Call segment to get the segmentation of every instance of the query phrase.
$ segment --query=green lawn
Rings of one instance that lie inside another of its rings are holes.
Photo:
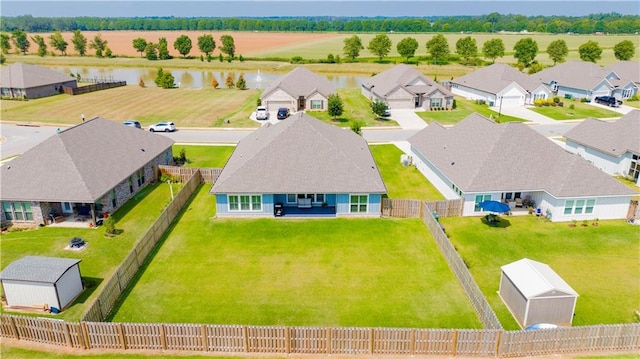
[[[573,100],[566,100],[565,98],[563,107],[555,107],[551,106],[547,107],[532,107],[531,110],[556,120],[566,120],[583,119],[591,117],[596,118],[616,118],[621,116],[621,114],[607,109],[593,106],[588,104]],[[570,108],[572,104],[574,108]]]
[[[215,198],[208,193],[208,186],[203,186],[162,245],[115,313],[113,320],[120,322],[160,322],[270,325],[479,328],[480,324],[473,309],[421,221],[417,219],[330,219],[308,220],[256,219],[211,219],[215,211]]]
[[[81,259],[80,268],[82,277],[88,287],[78,300],[58,317],[70,321],[79,320],[86,309],[85,303],[91,294],[95,293],[96,286],[103,284],[112,274],[131,249],[133,245],[153,222],[170,200],[170,192],[167,184],[148,186],[113,214],[117,229],[122,229],[123,233],[113,238],[104,237],[104,228],[76,228],[44,227],[36,230],[18,231],[11,231],[1,236],[0,241],[0,252],[2,260],[2,269],[14,261],[27,255],[49,256]],[[77,236],[82,238],[90,244],[85,250],[78,252],[64,249],[72,238]]]
[[[455,110],[445,111],[426,111],[416,112],[416,114],[422,118],[428,123],[438,122],[442,125],[452,125],[456,124],[471,114],[475,112],[488,118],[490,117],[494,119],[498,118],[498,112],[491,110],[486,104],[482,105],[455,95],[455,97],[457,107]],[[500,122],[526,122],[526,120],[502,114],[499,116]]]
[[[196,145],[173,145],[173,152],[174,156],[178,156],[183,148],[187,158],[187,162],[184,167],[201,168],[223,168],[236,146],[218,146]]]
[[[366,97],[362,95],[360,89],[351,89],[339,88],[338,94],[342,100],[344,111],[342,115],[334,119],[330,116],[327,111],[307,111],[309,115],[328,123],[343,127],[349,127],[357,121],[361,123],[363,127],[398,126],[398,123],[392,120],[378,117],[372,112],[370,102]]]
[[[469,266],[472,274],[506,329],[517,329],[517,324],[497,294],[500,278],[500,267],[523,258],[527,258],[548,264],[556,272],[579,294],[573,325],[587,325],[637,322],[635,311],[640,310],[640,238],[637,227],[628,224],[622,220],[600,221],[598,226],[569,227],[568,223],[555,223],[539,220],[534,216],[506,217],[510,225],[503,228],[483,225],[478,217],[440,218],[457,250]]]
[[[370,148],[377,164],[384,182],[388,191],[388,197],[393,198],[418,199],[427,201],[442,200],[445,199],[438,190],[413,166],[404,167],[400,161],[401,155],[404,153],[394,145],[371,145]]]

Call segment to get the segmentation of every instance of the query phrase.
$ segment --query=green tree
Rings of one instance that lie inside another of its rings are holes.
[[[505,51],[505,47],[502,39],[498,38],[494,38],[486,41],[483,45],[483,50],[482,48],[483,56],[486,58],[492,59],[492,63],[495,63],[495,59],[504,56]]]
[[[203,35],[197,38],[199,50],[207,56],[207,60],[210,61],[210,54],[214,51],[216,46],[215,41],[212,35],[208,34]]]
[[[20,30],[14,30],[12,33],[12,41],[16,51],[24,53],[22,55],[26,54],[30,46],[30,43],[25,32]]]
[[[330,94],[327,99],[327,106],[328,113],[334,120],[343,113],[344,109],[343,102],[341,98],[340,98],[338,94]]]
[[[111,51],[110,47],[106,47],[105,52],[105,57],[109,58],[113,57],[112,50]]]
[[[189,54],[192,48],[192,42],[190,38],[186,35],[181,35],[175,40],[173,45],[176,50],[184,57]]]
[[[549,44],[547,48],[547,52],[549,56],[554,62],[554,67],[557,62],[563,62],[568,54],[568,48],[565,40],[559,39],[553,41]]]
[[[246,81],[243,74],[240,74],[240,75],[236,83],[236,87],[241,90],[246,90],[247,88]]]
[[[132,43],[134,48],[137,52],[140,52],[140,56],[142,57],[144,52],[145,52],[147,47],[147,40],[141,37],[137,38],[133,39]]]
[[[448,42],[446,38],[441,34],[437,34],[429,40],[426,44],[427,50],[430,54],[436,64],[440,61],[446,61],[448,57],[450,52]]]
[[[96,51],[96,56],[98,57],[102,57],[104,56],[104,52],[106,49],[108,41],[101,38],[101,34],[96,34],[98,35],[95,35],[93,40],[89,43],[89,48],[97,50]]]
[[[378,34],[370,41],[367,48],[370,52],[379,57],[380,63],[384,57],[389,53],[391,49],[392,43],[389,37],[385,34]]]
[[[234,38],[230,35],[222,35],[220,39],[222,44],[220,51],[228,55],[229,58],[232,59],[235,57],[235,45]]]
[[[524,64],[525,67],[528,67],[534,60],[538,52],[538,47],[537,42],[530,37],[529,37],[518,40],[514,46],[514,50],[515,52],[514,56],[519,62]]]
[[[32,41],[38,46],[37,55],[41,57],[45,57],[47,50],[47,46],[45,40],[42,36],[38,35],[34,35],[36,36],[31,37]]]
[[[579,46],[579,55],[581,60],[595,63],[597,60],[601,59],[602,50],[597,42],[591,40]]]
[[[630,40],[624,40],[614,45],[614,54],[617,60],[623,61],[627,61],[632,59],[635,53],[635,47],[634,43]]]
[[[409,61],[409,58],[414,56],[417,49],[418,49],[419,45],[418,41],[414,38],[410,37],[407,37],[398,42],[397,47],[397,51],[401,56],[405,57],[407,62]]]
[[[158,58],[161,60],[165,60],[170,59],[172,58],[168,50],[168,43],[166,38],[165,37],[161,37],[158,41],[158,47],[157,45],[158,51]]]
[[[71,41],[74,47],[74,50],[81,56],[85,56],[87,47],[87,41],[86,37],[82,34],[80,30],[75,30],[74,29],[73,34]]]
[[[162,68],[163,67],[158,67],[158,69],[156,77],[154,81],[158,87],[164,88],[165,89],[174,88],[175,86],[175,79],[173,75],[169,72],[165,72]]]
[[[361,39],[356,35],[351,36],[351,37],[344,40],[344,45],[343,49],[345,56],[351,61],[349,62],[354,62],[361,52],[359,51],[364,49]]]
[[[148,42],[145,47],[145,57],[149,60],[158,60],[157,48],[157,44],[151,43],[153,42]]]
[[[384,102],[378,99],[377,99],[371,103],[371,108],[374,114],[375,114],[379,117],[383,116],[387,109],[387,104]]]
[[[55,49],[59,51],[60,51],[61,55],[66,55],[66,50],[68,46],[68,42],[65,41],[60,31],[55,31],[54,33],[50,35],[49,40],[50,38],[50,45]]]
[[[0,47],[2,51],[0,51],[4,54],[8,54],[10,49],[11,49],[11,37],[9,34],[5,33],[0,33]]]
[[[466,63],[468,63],[470,58],[475,58],[478,52],[478,48],[475,39],[470,36],[466,36],[468,37],[460,38],[456,43],[456,53],[457,53],[464,58]]]

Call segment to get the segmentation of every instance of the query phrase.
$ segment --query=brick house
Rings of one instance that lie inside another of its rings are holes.
[[[16,63],[0,69],[0,95],[7,97],[14,97],[30,99],[45,97],[63,93],[62,86],[74,88],[78,87],[76,78],[40,66],[21,63]]]

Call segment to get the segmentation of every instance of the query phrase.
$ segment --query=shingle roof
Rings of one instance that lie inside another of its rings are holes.
[[[81,259],[76,259],[36,256],[26,256],[9,264],[0,274],[0,280],[28,281],[33,282],[54,283],[70,268],[81,262]]]
[[[578,293],[557,274],[551,267],[546,264],[525,258],[503,266],[501,268],[504,273],[513,283],[526,298],[533,298],[551,293],[554,291],[577,297]]]
[[[17,158],[4,164],[1,168],[0,199],[12,201],[28,200],[36,201],[92,203],[153,159],[171,147],[173,140],[162,135],[154,134],[101,118],[95,118],[53,135]]]
[[[523,123],[497,124],[479,115],[474,113],[453,127],[446,128],[436,123],[425,128],[409,139],[410,144],[430,161],[463,192],[506,191],[534,191],[543,190],[556,197],[633,195],[635,192],[599,170],[580,157],[569,153]],[[585,179],[576,182],[576,178]]]
[[[393,92],[399,87],[405,88],[412,93],[419,93],[430,94],[435,91],[439,91],[443,93],[447,96],[454,96],[449,90],[428,78],[411,66],[404,64],[400,64],[391,68],[376,75],[365,81],[364,86],[380,97],[383,98]],[[419,85],[413,85],[418,80],[423,83]]]
[[[26,89],[45,85],[62,83],[76,80],[68,75],[60,73],[41,66],[25,64],[20,62],[2,68],[0,71],[0,87],[6,87]]]
[[[622,156],[624,153],[629,152],[640,154],[640,110],[633,110],[614,122],[607,122],[592,118],[587,119],[570,130],[564,135],[566,138],[573,141],[598,150],[609,155],[616,157]]]
[[[336,87],[324,77],[316,74],[304,67],[299,66],[276,81],[272,82],[262,93],[263,98],[275,90],[280,89],[295,98],[302,96],[306,97],[312,94],[316,91],[326,97],[336,92]]]
[[[322,122],[303,113],[299,113],[276,125],[265,125],[240,141],[216,182],[211,189],[212,193],[386,193],[386,189],[366,141],[348,129],[342,129]]]
[[[615,72],[622,80],[632,81],[636,83],[640,83],[640,62],[636,61],[620,61],[610,65],[606,68]]]
[[[549,84],[552,81],[556,81],[559,85],[579,89],[591,90],[598,84],[605,80],[607,75],[609,75],[612,71],[590,62],[582,61],[568,61],[543,70],[529,76],[536,81]]]
[[[497,63],[486,67],[484,67],[466,75],[453,80],[450,82],[462,85],[489,93],[496,94],[501,91],[514,82],[527,91],[531,92],[542,85],[541,82],[534,79],[512,67],[506,64]]]

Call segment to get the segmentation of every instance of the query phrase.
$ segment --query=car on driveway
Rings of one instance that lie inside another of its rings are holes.
[[[290,114],[290,112],[288,108],[279,108],[277,112],[277,119],[282,120],[288,118]]]
[[[149,126],[149,131],[152,132],[172,132],[176,131],[175,123],[171,122],[160,122]]]
[[[127,120],[129,121],[125,121],[122,123],[126,126],[133,127],[140,129],[141,129],[141,125],[138,121],[132,120]]]
[[[256,120],[268,120],[269,118],[269,113],[266,107],[262,106],[258,106],[256,110]]]
[[[622,101],[621,101],[616,98],[612,96],[598,96],[600,97],[595,97],[594,101],[599,104],[606,105],[610,107],[619,107],[622,103]]]

